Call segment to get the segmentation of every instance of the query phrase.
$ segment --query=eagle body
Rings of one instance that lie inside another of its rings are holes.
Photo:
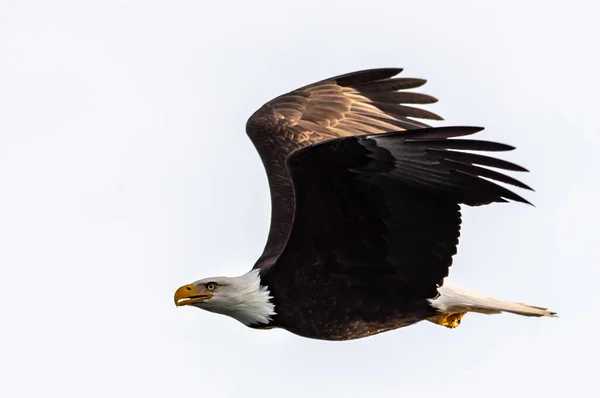
[[[483,128],[463,126],[431,127],[416,119],[442,119],[435,114],[406,104],[424,104],[438,101],[430,96],[409,91],[426,83],[422,79],[394,78],[402,69],[387,68],[356,72],[320,81],[275,98],[261,107],[247,122],[246,131],[261,157],[268,178],[272,207],[270,230],[264,250],[251,271],[237,278],[219,277],[203,279],[179,288],[175,295],[176,306],[189,305],[230,316],[251,327],[261,329],[280,327],[303,337],[331,340],[355,339],[413,324],[426,319],[447,327],[455,327],[466,312],[493,313],[508,312],[529,316],[553,316],[547,309],[489,298],[443,284],[457,250],[461,224],[461,205],[476,206],[513,201],[524,203],[530,202],[501,184],[531,190],[528,186],[500,171],[526,172],[523,167],[485,154],[513,150],[511,146],[494,142],[463,138],[480,132]]]
[[[360,338],[410,325],[436,315],[436,309],[426,300],[407,297],[400,291],[390,286],[386,289],[379,285],[349,285],[343,278],[334,278],[323,280],[317,275],[306,275],[294,280],[292,284],[271,280],[268,274],[260,277],[263,285],[267,286],[273,297],[272,301],[275,307],[276,314],[268,324],[253,325],[257,328],[281,328],[303,337],[324,340],[347,340]],[[319,292],[313,295],[307,295],[307,292]]]

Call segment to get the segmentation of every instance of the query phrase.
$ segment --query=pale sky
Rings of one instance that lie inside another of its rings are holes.
[[[597,383],[600,259],[598,252],[600,179],[597,159],[600,137],[597,126],[599,77],[597,5],[590,1],[483,2],[479,1],[222,1],[0,1],[0,395],[4,397],[400,397],[453,397],[592,396]],[[340,343],[304,339],[281,330],[255,331],[231,319],[191,308],[175,308],[172,297],[176,287],[207,276],[245,274],[262,251],[269,225],[270,204],[266,178],[260,160],[244,131],[246,119],[267,100],[295,88],[337,74],[374,67],[404,67],[403,76],[429,79],[420,91],[441,99],[428,109],[445,117],[444,124],[485,125],[484,138],[516,145],[517,150],[503,156],[532,170],[517,176],[537,190],[524,195],[536,205],[504,204],[465,210],[461,242],[448,282],[494,297],[548,307],[560,313],[557,319],[536,319],[506,315],[467,315],[458,329],[451,330],[426,322],[369,338]]]

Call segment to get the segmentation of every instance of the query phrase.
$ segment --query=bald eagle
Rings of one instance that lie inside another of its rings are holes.
[[[259,329],[280,328],[304,337],[327,340],[347,340],[365,337],[427,320],[451,328],[457,327],[466,312],[490,314],[505,312],[528,316],[554,316],[544,308],[493,299],[443,284],[456,253],[461,223],[461,205],[477,206],[498,202],[530,202],[495,182],[531,189],[520,181],[494,170],[527,171],[519,165],[471,151],[486,152],[507,151],[515,148],[504,144],[456,137],[472,135],[484,129],[476,127],[431,127],[416,119],[442,120],[437,114],[405,104],[426,104],[438,101],[431,96],[405,90],[422,86],[426,80],[396,77],[403,69],[386,68],[360,71],[326,79],[295,90],[269,101],[249,118],[245,130],[263,161],[270,188],[272,209],[270,230],[264,250],[252,270],[239,277],[214,277],[200,280],[177,289],[174,298],[176,306],[192,306],[232,317],[250,327]]]

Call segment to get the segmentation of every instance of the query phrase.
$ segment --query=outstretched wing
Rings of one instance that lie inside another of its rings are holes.
[[[361,71],[331,78],[306,86],[271,100],[250,117],[246,126],[247,133],[259,153],[267,173],[271,194],[272,210],[270,230],[265,249],[254,267],[265,267],[273,264],[286,242],[291,226],[294,209],[294,201],[292,185],[285,163],[287,156],[294,150],[320,141],[335,138],[422,128],[428,126],[412,118],[442,120],[439,116],[425,110],[405,105],[435,103],[436,99],[430,96],[404,90],[420,87],[427,82],[423,79],[405,78],[392,78],[403,70],[390,68]]]
[[[459,203],[473,206],[510,200],[527,203],[525,199],[494,181],[502,182],[526,189],[531,188],[513,178],[492,169],[527,171],[519,166],[499,159],[463,151],[503,151],[515,149],[507,145],[484,141],[459,139],[453,137],[474,134],[482,129],[471,127],[443,127],[414,130],[407,132],[342,138],[313,145],[291,153],[287,163],[294,184],[296,207],[292,229],[284,250],[269,271],[275,280],[288,285],[301,286],[310,280],[345,280],[348,286],[372,286],[381,289],[391,289],[408,297],[433,298],[446,277],[458,244],[461,217]]]

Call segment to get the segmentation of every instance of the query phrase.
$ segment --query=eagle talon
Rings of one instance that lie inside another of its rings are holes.
[[[462,317],[467,313],[465,312],[461,313],[448,314],[444,314],[436,315],[427,319],[432,322],[448,328],[455,328],[459,326],[461,322]]]

